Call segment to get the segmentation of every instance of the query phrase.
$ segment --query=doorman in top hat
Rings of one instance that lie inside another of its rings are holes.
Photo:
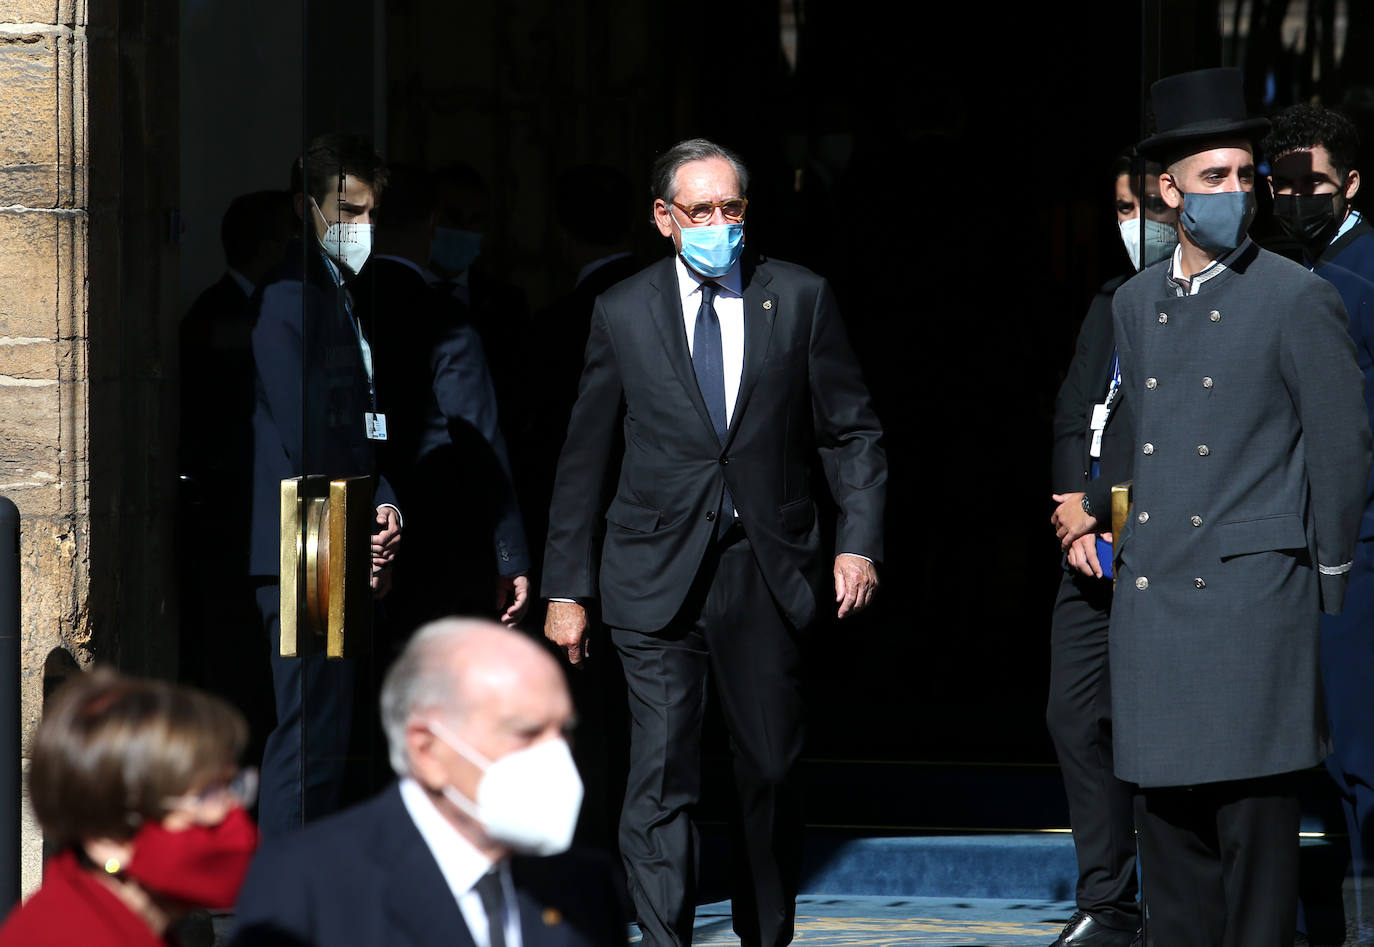
[[[1179,245],[1171,258],[1147,268],[1117,290],[1113,316],[1124,390],[1135,406],[1133,510],[1115,548],[1117,589],[1110,631],[1115,764],[1118,777],[1137,784],[1136,816],[1148,942],[1163,947],[1292,945],[1295,936],[1299,816],[1295,772],[1319,763],[1330,750],[1318,683],[1319,612],[1340,612],[1355,546],[1370,460],[1370,433],[1362,396],[1362,380],[1337,290],[1299,265],[1257,247],[1246,235],[1255,210],[1253,142],[1269,128],[1267,119],[1247,119],[1238,69],[1208,69],[1162,79],[1152,89],[1159,131],[1139,145],[1140,152],[1162,162],[1161,197],[1179,212]]]

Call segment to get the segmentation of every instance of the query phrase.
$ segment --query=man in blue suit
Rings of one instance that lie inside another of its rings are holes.
[[[525,636],[485,621],[445,619],[419,629],[388,673],[382,689],[381,710],[391,761],[400,781],[375,798],[283,839],[264,842],[240,893],[231,943],[248,947],[507,947],[586,947],[626,944],[627,928],[607,859],[567,851],[581,798],[581,784],[565,739],[572,723],[572,705],[562,671],[543,649]]]
[[[349,660],[326,660],[322,653],[287,659],[280,656],[280,481],[309,473],[341,477],[374,473],[373,444],[385,438],[385,419],[377,410],[369,343],[355,315],[347,284],[364,263],[371,245],[372,212],[385,180],[385,168],[365,140],[341,134],[317,137],[291,171],[294,203],[308,237],[289,246],[284,263],[265,279],[255,295],[259,309],[251,340],[255,365],[254,462],[250,571],[257,581],[257,598],[270,646],[277,721],[264,750],[259,823],[266,836],[285,833],[337,807],[351,723],[353,667]],[[377,524],[372,543],[374,592],[384,595],[402,524],[393,493],[383,479],[376,492]],[[305,712],[303,694],[309,694],[309,713]]]
[[[1354,164],[1360,143],[1352,121],[1325,107],[1304,104],[1291,107],[1277,117],[1263,148],[1270,159],[1275,217],[1301,249],[1306,264],[1340,291],[1364,381],[1365,405],[1374,419],[1374,228],[1351,204],[1361,184]],[[1370,477],[1342,614],[1321,616],[1321,672],[1333,752],[1325,762],[1342,798],[1350,840],[1353,889],[1347,911],[1347,928],[1357,934],[1349,943],[1374,944],[1374,891],[1369,890],[1370,871],[1374,869],[1374,705],[1368,700],[1368,684],[1374,677],[1374,496],[1374,476]]]

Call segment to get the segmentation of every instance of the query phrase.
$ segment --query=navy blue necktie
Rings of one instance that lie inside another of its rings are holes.
[[[713,282],[702,282],[701,287],[701,300],[695,320],[693,343],[693,364],[699,387],[719,441],[723,448],[728,430],[725,396],[723,356],[720,323],[713,303],[718,287]],[[722,535],[734,522],[734,508],[727,488],[723,494],[717,527],[717,535]]]

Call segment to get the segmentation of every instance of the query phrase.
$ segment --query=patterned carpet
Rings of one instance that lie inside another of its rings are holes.
[[[907,947],[1043,947],[1053,941],[1074,909],[1072,902],[981,899],[905,898],[862,896],[802,895],[798,900],[795,944],[817,947]],[[699,906],[694,939],[696,946],[738,944],[731,928],[729,901]],[[631,943],[639,942],[638,932],[632,933]]]

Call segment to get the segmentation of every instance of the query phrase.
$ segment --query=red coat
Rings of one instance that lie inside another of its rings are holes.
[[[155,934],[145,921],[134,913],[90,871],[80,864],[74,853],[68,851],[51,858],[45,865],[43,883],[37,892],[9,915],[0,931],[0,947],[70,947],[76,943],[86,947],[168,947],[170,942]]]

